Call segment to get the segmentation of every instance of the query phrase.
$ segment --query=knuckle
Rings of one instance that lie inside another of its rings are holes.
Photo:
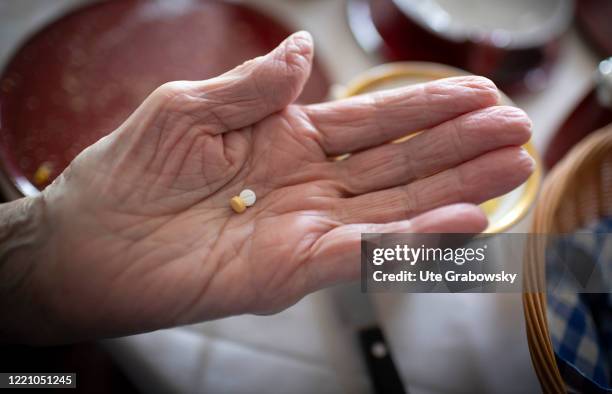
[[[180,81],[174,81],[170,82],[167,82],[158,87],[152,94],[152,98],[157,104],[161,110],[172,112],[181,112],[185,109],[190,97],[189,90],[186,82]]]
[[[420,204],[419,199],[418,193],[414,190],[413,185],[407,185],[401,188],[402,192],[398,194],[397,206],[403,218],[409,218],[413,216],[416,210]]]
[[[153,94],[160,97],[170,99],[185,92],[184,82],[179,81],[170,81],[172,82],[167,82],[163,84],[156,89]]]

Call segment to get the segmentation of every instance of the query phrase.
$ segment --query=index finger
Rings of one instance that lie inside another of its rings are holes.
[[[474,76],[448,78],[411,86],[375,92],[336,101],[302,107],[319,133],[320,143],[328,155],[337,155],[360,150],[379,145],[415,132],[430,128],[469,112],[498,104],[500,95],[497,87],[487,78]]]

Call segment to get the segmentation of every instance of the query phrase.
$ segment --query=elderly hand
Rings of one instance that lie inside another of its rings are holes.
[[[454,78],[322,104],[304,106],[293,104],[310,73],[314,45],[308,32],[294,34],[268,55],[254,59],[219,77],[205,81],[168,83],[155,90],[122,126],[81,153],[42,195],[44,229],[49,229],[24,282],[31,305],[37,305],[48,324],[47,332],[29,335],[27,341],[58,342],[93,337],[121,335],[242,313],[271,313],[287,307],[311,291],[359,277],[360,233],[368,232],[480,232],[486,227],[486,218],[476,204],[509,191],[525,181],[533,169],[533,161],[520,146],[530,138],[530,122],[525,114],[517,108],[498,106],[498,90],[489,80],[479,77]],[[232,211],[228,201],[245,188],[255,190],[258,201],[241,215]],[[385,144],[389,141],[416,131],[425,131],[402,143]],[[338,162],[329,158],[352,151],[350,158]]]

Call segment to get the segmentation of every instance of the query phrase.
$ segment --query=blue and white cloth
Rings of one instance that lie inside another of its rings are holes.
[[[547,309],[549,330],[559,369],[567,386],[568,392],[612,393],[612,218],[606,218],[581,231],[556,239],[553,245],[547,249]]]

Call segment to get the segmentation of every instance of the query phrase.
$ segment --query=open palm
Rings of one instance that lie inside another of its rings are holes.
[[[293,104],[309,75],[313,53],[311,37],[304,32],[294,34],[269,55],[253,60],[217,78],[198,82],[172,82],[157,89],[121,127],[84,151],[43,194],[54,231],[48,254],[55,262],[40,268],[35,276],[53,295],[46,301],[60,317],[68,338],[125,334],[241,313],[269,313],[283,309],[311,291],[359,276],[360,233],[368,232],[481,232],[487,224],[483,213],[474,205],[515,188],[530,175],[534,163],[519,146],[529,140],[531,123],[519,109],[496,106],[499,94],[491,82],[481,77],[460,77],[338,101],[307,106]],[[246,188],[256,191],[257,203],[239,215],[230,208],[229,200]],[[400,144],[386,144],[392,140],[421,130],[425,131]],[[348,151],[353,154],[342,161],[333,158]],[[66,304],[66,300],[76,297],[80,302]]]

